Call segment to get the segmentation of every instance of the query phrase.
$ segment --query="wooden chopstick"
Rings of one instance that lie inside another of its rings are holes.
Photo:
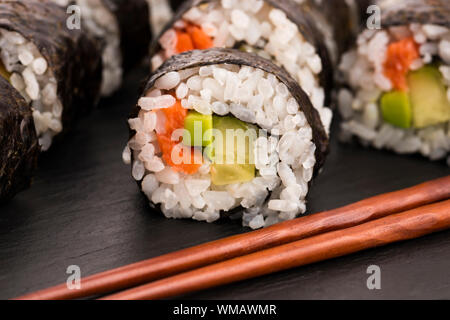
[[[133,300],[170,298],[197,291],[248,279],[345,255],[395,242],[416,238],[435,232],[450,228],[450,200],[441,202],[382,218],[353,227],[327,233],[225,261],[167,278],[119,293],[104,297],[105,300]]]
[[[336,209],[292,220],[260,230],[207,243],[115,269],[81,279],[81,290],[69,290],[65,283],[54,287],[19,297],[18,299],[75,299],[108,293],[131,287],[204,266],[244,255],[261,250],[331,231],[355,226],[385,216],[450,198],[450,175],[406,189],[376,196]]]

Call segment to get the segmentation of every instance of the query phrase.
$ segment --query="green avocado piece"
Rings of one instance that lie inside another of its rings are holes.
[[[212,140],[212,136],[213,122],[212,115],[204,115],[194,111],[189,111],[184,121],[184,125],[183,144],[187,146],[196,147],[205,147],[211,144]]]
[[[412,123],[412,111],[409,97],[406,92],[396,91],[392,91],[383,95],[381,99],[381,110],[384,121],[398,127],[403,128],[410,128]]]
[[[410,72],[408,75],[408,82],[410,90],[410,97],[413,115],[413,126],[416,128],[421,128],[449,121],[450,119],[450,102],[447,97],[447,89],[444,84],[442,76],[437,66],[433,65],[428,65],[416,71]]]
[[[253,180],[256,174],[256,169],[254,163],[253,151],[255,142],[257,138],[257,127],[249,125],[231,116],[221,117],[213,116],[214,138],[212,154],[212,162],[211,173],[212,183],[217,186],[222,186],[237,183],[243,183]]]

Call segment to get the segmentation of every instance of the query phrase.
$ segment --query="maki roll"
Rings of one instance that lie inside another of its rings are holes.
[[[6,73],[3,71],[0,77],[0,92],[1,96],[0,103],[0,204],[10,199],[17,193],[29,187],[34,170],[36,167],[40,149],[37,138],[30,106],[20,94],[11,85],[8,81]]]
[[[66,28],[67,13],[59,7],[47,1],[25,1],[0,1],[0,60],[2,64],[2,72],[12,85],[32,108],[32,115],[39,143],[44,151],[49,149],[55,137],[70,128],[78,117],[86,114],[98,99],[101,74],[101,63],[97,45],[80,30],[70,30]],[[8,153],[8,149],[1,149],[2,154]],[[17,128],[12,130],[11,135]]]
[[[332,118],[332,112],[328,106],[330,102],[328,93],[332,87],[332,72],[331,53],[327,50],[325,35],[317,27],[313,20],[312,10],[306,10],[298,3],[292,0],[271,1],[253,0],[240,1],[232,0],[191,0],[183,3],[171,22],[165,29],[158,41],[154,42],[150,52],[153,70],[159,67],[167,58],[179,53],[195,49],[201,50],[215,47],[232,48],[247,52],[255,53],[286,69],[291,76],[295,79],[309,96],[314,106],[318,111],[325,127],[328,132]]]
[[[115,92],[122,84],[123,73],[138,64],[147,55],[149,46],[151,39],[150,10],[147,0],[50,0],[57,4],[66,7],[71,4],[75,4],[79,6],[81,10],[81,28],[85,27],[90,35],[100,40],[102,56],[102,77],[101,92],[102,96],[108,96]]]
[[[388,149],[401,154],[419,153],[433,160],[446,159],[450,166],[450,24],[450,2],[446,0],[407,0],[405,1],[373,1],[380,7],[382,15],[381,19],[382,25],[380,30],[366,30],[361,33],[354,49],[345,54],[339,68],[347,87],[339,91],[339,108],[343,119],[342,128],[342,140],[349,141],[355,136],[365,145],[369,145],[379,149]]]
[[[129,121],[131,132],[130,140],[123,154],[124,162],[132,164],[132,175],[153,206],[159,206],[167,218],[192,218],[196,220],[212,222],[224,215],[243,214],[244,225],[255,229],[293,218],[306,211],[306,198],[311,180],[324,163],[328,148],[328,138],[317,111],[313,106],[308,96],[288,73],[268,60],[253,54],[232,49],[211,49],[190,51],[170,58],[150,77]]]

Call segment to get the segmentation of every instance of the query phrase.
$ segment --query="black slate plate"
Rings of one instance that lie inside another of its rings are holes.
[[[235,222],[222,222],[211,224],[166,219],[150,210],[129,173],[129,167],[122,164],[121,153],[127,139],[128,133],[125,119],[138,94],[139,80],[146,76],[143,68],[129,76],[126,87],[111,99],[103,101],[101,107],[68,136],[65,144],[57,147],[43,157],[33,187],[20,195],[7,205],[0,208],[0,299],[6,299],[67,281],[66,269],[70,265],[80,265],[82,275],[88,275],[208,241],[248,231]],[[190,299],[281,299],[450,299],[450,231],[284,272],[187,296]],[[450,169],[443,163],[431,163],[418,156],[408,157],[336,143],[336,125],[331,154],[323,172],[314,184],[309,197],[309,212],[315,212],[347,204],[373,195],[406,187],[431,179],[450,174]],[[381,268],[381,290],[372,291],[367,288],[367,268],[374,264]]]

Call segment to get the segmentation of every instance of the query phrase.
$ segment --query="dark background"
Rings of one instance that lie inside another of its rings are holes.
[[[64,144],[57,146],[43,156],[32,188],[16,197],[11,203],[0,208],[0,299],[6,299],[67,281],[66,267],[77,264],[85,276],[205,242],[248,231],[237,222],[225,221],[209,224],[185,220],[168,220],[150,209],[131,176],[129,167],[122,163],[121,154],[128,137],[126,118],[131,106],[135,103],[140,83],[146,72],[142,69],[129,76],[125,87],[113,97],[106,100],[67,137]],[[450,299],[450,230],[415,240],[367,251],[349,256],[190,295],[185,297],[189,299]],[[337,129],[335,124],[331,154],[323,172],[315,182],[309,196],[309,213],[316,212],[354,202],[363,198],[409,186],[449,174],[450,170],[443,162],[432,163],[418,156],[406,157],[360,147],[356,145],[341,145],[337,143]],[[371,291],[366,288],[367,268],[373,264],[380,266],[382,274],[382,290]]]

